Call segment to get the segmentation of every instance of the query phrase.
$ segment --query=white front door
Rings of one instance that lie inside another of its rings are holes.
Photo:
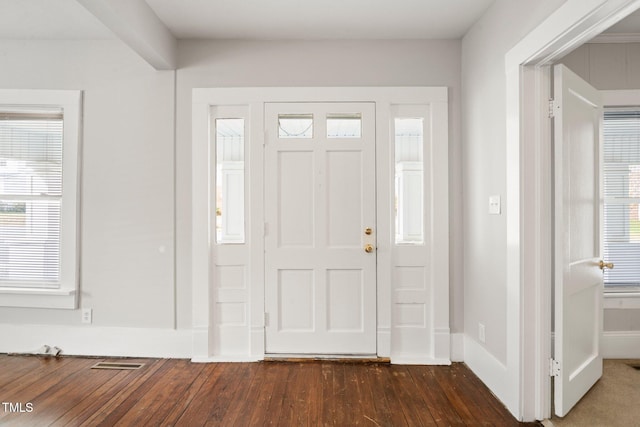
[[[554,357],[558,371],[554,381],[555,414],[563,417],[602,376],[602,358],[599,350],[602,322],[603,277],[599,267],[601,248],[601,241],[600,128],[602,112],[599,92],[564,66],[554,66],[555,121],[554,125],[555,191],[555,333]]]
[[[265,108],[265,228],[265,268],[266,354],[376,354],[376,268],[375,103],[266,103]]]

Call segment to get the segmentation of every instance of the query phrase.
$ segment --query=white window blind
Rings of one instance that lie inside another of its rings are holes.
[[[60,281],[61,269],[61,228],[63,137],[63,114],[61,108],[38,109],[3,107],[0,111],[0,285],[19,287],[57,287]]]
[[[640,123],[640,108],[605,108],[603,132],[604,140],[603,147],[604,161],[604,259],[615,264],[615,269],[606,269],[604,275],[605,286],[640,286]]]

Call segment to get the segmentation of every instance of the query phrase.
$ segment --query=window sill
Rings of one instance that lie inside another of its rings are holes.
[[[604,309],[640,309],[640,289],[634,288],[635,289],[623,290],[605,290],[604,295]]]
[[[71,289],[55,289],[33,288],[0,287],[0,307],[44,308],[61,309],[73,309],[77,308],[77,304],[76,291]]]

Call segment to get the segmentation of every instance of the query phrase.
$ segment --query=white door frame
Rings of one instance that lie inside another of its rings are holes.
[[[214,171],[210,146],[210,123],[212,107],[241,106],[246,109],[250,130],[264,129],[264,104],[274,102],[373,102],[376,106],[376,121],[377,261],[377,334],[378,356],[387,357],[394,363],[450,364],[449,284],[448,90],[443,87],[340,87],[272,88],[222,88],[194,89],[192,103],[192,297],[193,361],[252,361],[264,359],[264,317],[264,132],[251,133],[245,153],[246,211],[246,245],[215,245],[211,221]],[[428,251],[427,259],[422,258],[424,282],[435,284],[423,290],[406,283],[394,288],[394,266],[414,266],[416,261],[410,260],[398,265],[398,250],[391,243],[393,216],[392,160],[390,126],[392,105],[424,105],[431,124],[428,136],[430,143],[426,153],[425,192],[431,196],[425,203],[426,247],[438,249]],[[421,311],[416,306],[423,306],[423,323],[402,324],[405,318],[397,314],[407,307],[412,309],[412,316]],[[233,287],[219,286],[223,280],[220,267],[228,267],[234,283]],[[227,315],[229,322],[221,321],[221,316]]]
[[[507,145],[507,276],[507,376],[511,381],[499,395],[518,418],[526,421],[549,418],[551,414],[551,395],[549,369],[551,334],[551,251],[552,247],[551,220],[551,136],[548,122],[549,64],[576,48],[640,7],[640,0],[569,0],[510,50],[505,57],[507,93],[506,103]]]

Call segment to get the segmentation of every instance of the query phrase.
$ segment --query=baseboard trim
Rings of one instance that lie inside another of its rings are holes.
[[[508,377],[508,371],[506,366],[490,353],[479,343],[465,335],[463,339],[464,347],[464,362],[496,396],[500,400],[508,407],[505,403],[513,401],[513,391],[508,386],[511,382]]]
[[[603,358],[616,359],[640,359],[640,331],[605,331],[602,337],[601,350]]]
[[[193,332],[189,330],[138,328],[79,326],[24,325],[0,324],[0,353],[31,353],[45,345],[56,346],[62,349],[62,355],[89,356],[125,357],[191,358],[193,349]]]

